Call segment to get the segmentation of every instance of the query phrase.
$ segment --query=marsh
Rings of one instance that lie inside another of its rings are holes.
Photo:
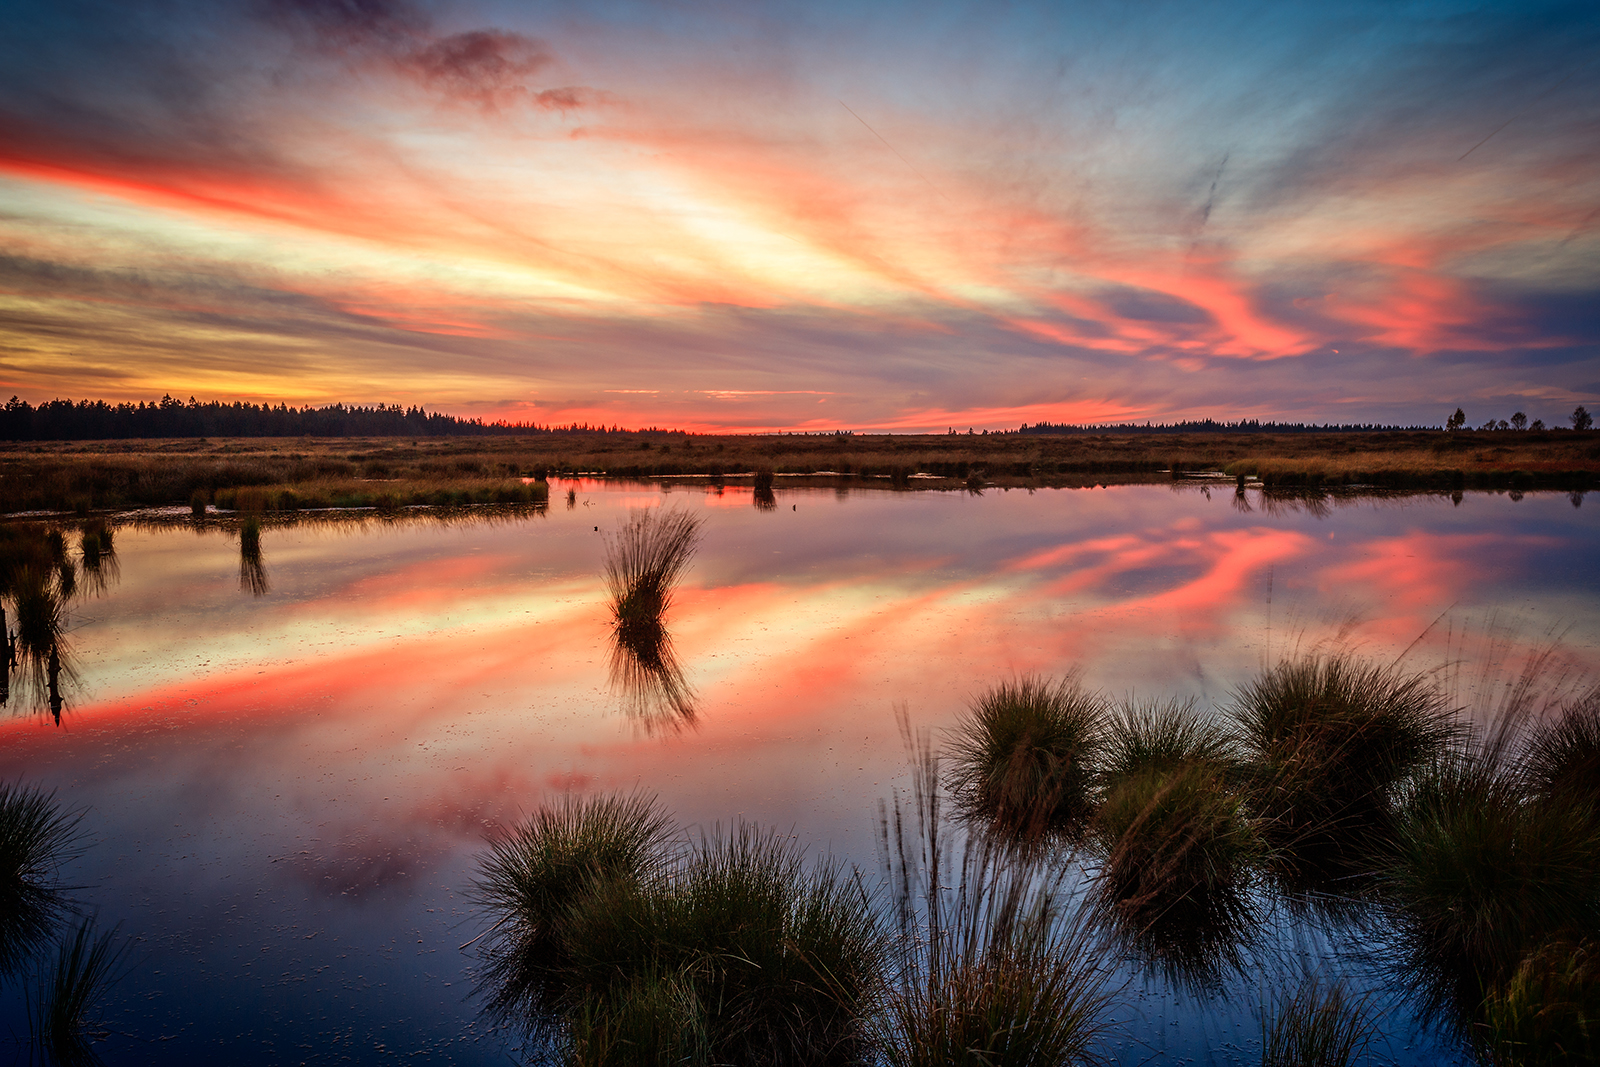
[[[263,514],[258,543],[271,575],[260,595],[241,585],[241,517],[222,507],[104,515],[119,571],[102,591],[83,581],[59,602],[78,680],[61,722],[14,695],[0,723],[0,780],[54,792],[84,813],[77,827],[95,842],[61,869],[101,924],[138,941],[137,964],[104,993],[106,1063],[146,1063],[156,1037],[163,1057],[269,1063],[302,1044],[313,1061],[421,1054],[444,1063],[498,1063],[525,1055],[522,1033],[483,1014],[477,939],[492,921],[472,891],[487,844],[558,799],[649,792],[690,841],[725,841],[739,824],[782,836],[785,852],[842,863],[882,890],[880,805],[907,791],[912,774],[895,709],[941,744],[983,693],[1023,678],[1076,678],[1111,709],[1185,706],[1205,724],[1236,720],[1241,695],[1280,662],[1339,651],[1430,679],[1452,708],[1489,709],[1529,656],[1553,646],[1539,684],[1571,695],[1599,664],[1600,513],[1556,493],[1317,497],[1313,505],[1254,487],[1210,493],[1171,483],[1103,488],[926,492],[775,485],[776,509],[758,508],[753,485],[712,487],[552,478],[550,492],[574,503]],[[1360,934],[1426,911],[1340,913],[1276,903],[1271,838],[1250,841],[1242,877],[1253,933],[1237,950],[1270,989],[1226,966],[1195,990],[1131,945],[1109,979],[1124,998],[1111,1039],[1207,1064],[1260,1063],[1265,1006],[1295,1003],[1302,963],[1318,967],[1352,1004],[1390,994],[1408,943]],[[694,720],[675,730],[640,731],[626,689],[613,684],[614,599],[605,582],[606,539],[637,513],[680,510],[700,521],[698,545],[661,616],[681,680],[694,695]],[[1467,1062],[1459,1042],[1412,1001],[1388,999],[1372,1048],[1401,1063]],[[1093,822],[1061,844],[1067,889],[1089,895],[1101,832]],[[1252,781],[1201,777],[1197,797],[1246,798]],[[1405,790],[1361,818],[1404,818]],[[68,559],[79,559],[83,518],[64,521]]]

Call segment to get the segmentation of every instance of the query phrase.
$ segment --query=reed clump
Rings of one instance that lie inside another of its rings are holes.
[[[1568,794],[1587,799],[1600,807],[1600,688],[1565,706],[1556,718],[1535,728],[1529,742],[1527,756],[1523,763],[1523,776],[1530,791],[1537,796],[1547,797],[1559,794]]]
[[[1600,834],[1592,802],[1564,792],[1533,799],[1496,749],[1483,745],[1438,760],[1411,787],[1386,838],[1378,880],[1382,902],[1398,935],[1399,967],[1404,980],[1422,993],[1426,1009],[1459,1022],[1470,1017],[1489,989],[1505,985],[1528,957],[1552,941],[1582,942],[1600,935]]]
[[[1162,963],[1171,974],[1203,984],[1212,980],[1223,963],[1237,963],[1237,947],[1255,916],[1247,891],[1261,847],[1245,808],[1245,795],[1236,785],[1230,742],[1216,725],[1203,721],[1186,702],[1124,706],[1108,722],[1101,763],[1102,799],[1093,823],[1092,842],[1103,859],[1096,887],[1097,909],[1126,942]]]
[[[557,1007],[569,961],[567,919],[578,902],[613,882],[637,888],[655,880],[671,855],[669,844],[676,832],[673,823],[652,798],[637,796],[604,796],[584,799],[571,796],[541,809],[526,824],[493,843],[481,866],[477,887],[478,899],[497,919],[486,939],[483,987],[489,993],[488,1008],[497,1018],[526,1020]]]
[[[607,541],[603,575],[610,598],[615,633],[620,643],[647,653],[665,640],[662,619],[671,602],[673,591],[690,564],[700,538],[701,518],[683,510],[646,509],[634,512]]]
[[[79,813],[65,811],[52,794],[10,783],[0,783],[0,978],[15,972],[52,932],[66,911],[59,871],[62,864],[80,850]]]
[[[522,1023],[576,1063],[804,1064],[859,1063],[866,1051],[865,1020],[875,1007],[887,942],[860,882],[828,862],[807,866],[798,847],[784,837],[741,823],[684,848],[668,843],[669,825],[650,801],[611,799],[569,803],[539,815],[528,826],[494,848],[480,881],[480,895],[500,917],[492,933],[485,982],[491,1011]]]
[[[1352,995],[1341,981],[1328,982],[1315,975],[1308,975],[1294,990],[1275,996],[1262,1020],[1262,1067],[1343,1067],[1363,1060],[1376,1030],[1376,1024],[1364,1000]]]
[[[1279,859],[1298,872],[1339,870],[1361,861],[1368,847],[1365,835],[1385,827],[1399,787],[1414,771],[1445,750],[1458,733],[1454,713],[1426,676],[1363,662],[1348,654],[1307,656],[1282,662],[1236,692],[1231,717],[1246,763],[1252,807],[1268,840],[1279,848]]]
[[[1575,1067],[1596,1062],[1600,1055],[1600,948],[1594,943],[1575,944],[1560,942],[1548,944],[1524,960],[1510,980],[1490,992],[1482,1007],[1477,1042],[1484,1058],[1494,1067]]]
[[[1072,835],[1082,830],[1093,811],[1094,763],[1102,740],[1107,704],[1103,697],[1084,688],[1076,673],[1057,679],[1030,675],[997,684],[977,697],[953,727],[950,746],[952,759],[951,788],[960,814],[1017,839],[1035,839],[1054,834]]]
[[[1099,1062],[1098,1051],[1109,1030],[1106,954],[1080,912],[1069,907],[1070,892],[1063,882],[1069,867],[1041,849],[1018,850],[988,834],[970,832],[953,841],[945,816],[947,796],[928,735],[915,736],[902,712],[901,726],[913,759],[910,811],[899,794],[882,815],[882,842],[897,926],[893,975],[876,1028],[877,1058],[891,1067],[985,1067],[992,1064],[1056,1067]]]

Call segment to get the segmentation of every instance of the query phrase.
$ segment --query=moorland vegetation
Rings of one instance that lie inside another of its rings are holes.
[[[176,505],[275,511],[315,508],[538,502],[547,500],[546,476],[644,479],[700,478],[756,485],[763,476],[780,484],[940,489],[1095,485],[1211,475],[1287,488],[1586,490],[1600,481],[1600,435],[1570,430],[1465,430],[1330,433],[1134,433],[879,435],[700,435],[661,431],[485,436],[129,440],[0,443],[0,507],[5,511],[77,511]]]
[[[912,756],[912,791],[881,810],[883,871],[876,879],[823,859],[807,863],[786,837],[743,824],[688,838],[649,797],[563,799],[497,841],[483,861],[478,897],[491,916],[479,991],[497,1019],[528,1031],[549,1061],[587,1064],[687,1063],[1081,1064],[1116,1056],[1119,983],[1147,968],[1207,992],[1246,972],[1267,911],[1294,913],[1372,964],[1359,978],[1340,972],[1337,954],[1259,994],[1263,1065],[1359,1063],[1399,1003],[1476,1060],[1499,1067],[1592,1063],[1600,1033],[1600,691],[1571,697],[1550,710],[1525,694],[1487,723],[1451,706],[1428,675],[1343,654],[1304,654],[1272,665],[1209,718],[1186,702],[1115,703],[1071,678],[1011,678],[980,693],[940,747],[901,720]]]

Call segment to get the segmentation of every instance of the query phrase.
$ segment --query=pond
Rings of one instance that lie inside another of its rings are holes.
[[[1266,666],[1297,650],[1334,647],[1432,669],[1457,704],[1485,708],[1528,655],[1553,648],[1551,676],[1570,686],[1600,665],[1600,510],[1569,494],[1293,498],[1190,484],[978,493],[795,489],[758,499],[749,488],[552,481],[549,508],[268,517],[254,534],[216,512],[200,523],[159,512],[113,519],[114,551],[68,600],[60,724],[38,694],[13,693],[0,726],[0,781],[40,786],[83,814],[84,847],[62,874],[78,901],[126,944],[121,978],[104,994],[95,1049],[108,1062],[505,1063],[521,1044],[480,1017],[469,946],[488,926],[471,893],[486,838],[564,792],[646,791],[692,830],[751,819],[878,876],[881,802],[907,786],[909,759],[896,711],[937,739],[979,692],[1002,679],[1073,671],[1114,698],[1191,697],[1209,714]],[[1124,963],[1116,1013],[1122,1062],[1259,1063],[1261,996],[1275,978],[1258,967],[1203,989]],[[634,510],[664,505],[702,517],[701,542],[665,616],[680,689],[670,693],[617,669],[603,569],[607,541]],[[1361,948],[1284,922],[1267,938],[1282,969],[1302,958],[1335,958],[1384,1005],[1379,1059],[1411,1064],[1465,1057],[1431,1033],[1363,967]],[[22,981],[3,987],[9,1033],[27,1035]]]

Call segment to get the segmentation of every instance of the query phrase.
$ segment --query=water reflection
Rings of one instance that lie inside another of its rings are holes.
[[[756,472],[754,480],[753,499],[753,506],[760,511],[771,511],[776,509],[776,503],[774,489],[774,472],[769,469],[763,469]]]
[[[120,578],[120,563],[116,553],[112,527],[103,520],[98,520],[84,526],[80,531],[79,552],[83,583],[89,593],[101,595]]]
[[[709,534],[671,608],[626,637],[597,625],[600,529],[660,498],[641,486],[579,486],[594,505],[533,522],[529,511],[461,509],[454,517],[404,510],[328,517],[274,515],[273,597],[252,603],[233,586],[236,518],[211,513],[198,539],[186,524],[118,525],[124,581],[77,637],[95,701],[72,704],[80,730],[0,723],[0,771],[30,768],[105,815],[107,835],[144,846],[88,869],[74,880],[115,886],[130,902],[119,914],[137,915],[164,977],[119,988],[123,1031],[173,1033],[177,1061],[201,1060],[205,1040],[234,1038],[262,1014],[263,998],[280,1032],[310,1045],[342,1040],[457,1041],[471,1022],[447,957],[465,939],[433,914],[460,916],[451,893],[471,879],[458,861],[491,823],[507,823],[552,791],[657,789],[680,818],[707,826],[737,810],[862,861],[872,855],[867,810],[901,767],[886,709],[902,700],[946,726],[973,689],[1000,675],[1083,664],[1110,691],[1193,694],[1210,707],[1277,653],[1285,630],[1310,629],[1313,638],[1348,601],[1365,613],[1354,638],[1375,654],[1400,650],[1450,604],[1529,603],[1574,622],[1592,659],[1594,512],[1534,492],[1514,510],[1506,499],[1473,493],[1460,513],[1441,494],[1373,507],[1341,506],[1323,524],[1302,508],[1270,515],[1162,487],[985,495],[786,489],[806,510],[775,524],[733,490],[722,503],[678,488],[669,500],[706,514]],[[1186,987],[1271,958],[1222,922],[1193,936],[1181,929],[1185,907],[1205,917],[1239,903],[1220,893],[1210,900],[1118,909],[1109,927],[1129,964],[1149,969],[1146,1027],[1169,1059],[1260,1036],[1243,1005],[1170,996],[1157,975],[1181,970]],[[342,869],[409,872],[364,894],[303,892],[308,875],[291,866],[335,855]],[[617,727],[631,672],[667,726],[696,709],[696,727],[663,744]],[[442,965],[423,976],[390,958],[395,931],[417,929]],[[181,1018],[189,990],[220,991],[202,1021]],[[1269,923],[1280,913],[1271,885],[1259,874],[1250,886]],[[131,911],[142,899],[182,899],[184,907]],[[684,664],[700,692],[691,700],[677,686]],[[269,1062],[246,1038],[239,1062]],[[1267,616],[1267,575],[1276,572],[1275,615]],[[1410,1043],[1409,1016],[1395,1023],[1396,1044]]]
[[[261,545],[261,524],[259,518],[250,515],[242,523],[239,530],[240,552],[240,588],[251,593],[254,597],[262,597],[270,591],[270,586]]]
[[[612,689],[623,698],[623,711],[648,732],[680,729],[695,723],[695,697],[675,653],[664,619],[675,588],[692,559],[700,537],[701,518],[685,511],[656,509],[634,511],[607,540],[603,574],[610,597],[613,620],[609,678]]]
[[[65,703],[65,691],[78,680],[65,632],[66,605],[77,591],[76,564],[67,555],[63,531],[31,525],[0,526],[0,602],[8,598],[16,621],[15,631],[5,630],[4,684],[0,686],[0,703],[8,703],[14,697],[13,673],[22,710],[47,710],[59,726]],[[4,611],[0,608],[0,629],[4,629]]]

